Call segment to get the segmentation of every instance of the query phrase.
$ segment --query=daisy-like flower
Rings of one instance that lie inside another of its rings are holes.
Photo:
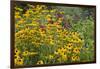
[[[68,43],[66,46],[67,49],[72,49],[73,47],[72,43]]]
[[[15,66],[16,65],[23,65],[24,64],[24,60],[21,58],[17,59],[14,59]]]
[[[27,51],[25,51],[21,54],[24,56],[30,55],[29,54],[29,52]]]
[[[72,61],[79,61],[80,59],[80,57],[76,55],[73,55],[71,58]]]
[[[80,48],[77,48],[77,47],[73,49],[73,52],[79,54],[80,52]]]
[[[43,64],[45,63],[41,60],[36,63],[38,64]]]
[[[20,53],[20,52],[16,47],[15,49],[15,55],[19,55]]]

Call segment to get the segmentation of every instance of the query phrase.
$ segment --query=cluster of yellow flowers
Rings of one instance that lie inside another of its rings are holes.
[[[57,9],[48,10],[46,6],[44,5],[35,5],[37,6],[31,5],[27,5],[30,7],[26,12],[22,14],[22,9],[18,10],[18,7],[15,7],[16,11],[15,12],[15,32],[16,30],[15,37],[15,56],[14,54],[15,61],[15,65],[24,65],[29,64],[27,65],[44,64],[48,64],[65,63],[70,63],[80,61],[80,55],[82,47],[84,43],[84,40],[81,38],[79,33],[74,31],[70,31],[63,27],[61,23],[63,22],[63,17],[57,17],[54,15],[57,11]],[[61,14],[65,14],[62,12],[58,13]]]
[[[16,49],[15,52],[14,59],[15,57],[14,61],[16,65],[23,65],[23,59],[19,56],[20,52],[20,51]]]
[[[25,58],[23,57],[33,56],[39,53],[35,52],[29,52],[28,50],[21,52],[23,51],[21,51],[16,48],[15,47],[15,52],[14,59],[15,65],[23,65],[24,64],[24,60]]]

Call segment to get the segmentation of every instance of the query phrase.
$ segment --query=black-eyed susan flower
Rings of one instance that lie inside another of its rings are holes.
[[[49,59],[53,59],[55,57],[53,55],[49,55]]]
[[[80,57],[76,55],[73,55],[71,58],[72,61],[79,61],[80,59]]]
[[[54,51],[54,54],[58,55],[60,53],[58,51]]]
[[[62,47],[61,50],[62,52],[66,52],[67,50],[67,49]]]
[[[24,64],[24,60],[21,58],[17,59],[14,59],[14,60],[15,65],[19,65],[17,66],[22,65]]]
[[[14,55],[14,59],[19,59],[20,58],[19,54],[15,54],[17,55]]]
[[[59,54],[65,53],[60,49],[62,48],[58,48],[57,51]]]
[[[77,47],[73,49],[73,52],[78,54],[79,52],[80,54],[80,48],[77,48]]]
[[[68,43],[66,46],[67,49],[72,49],[73,47],[72,43]]]
[[[19,55],[20,53],[20,49],[19,51],[16,47],[15,50],[15,55]]]
[[[24,56],[28,56],[29,54],[29,52],[27,51],[25,51],[21,54]]]
[[[50,44],[53,45],[55,44],[53,43],[55,43],[53,39],[50,39]]]
[[[41,60],[40,60],[36,63],[39,64],[43,64],[45,63]]]

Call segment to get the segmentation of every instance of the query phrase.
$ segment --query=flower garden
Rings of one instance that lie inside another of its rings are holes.
[[[26,5],[27,9],[22,6],[17,5],[14,7],[15,11],[15,17],[14,15],[15,21],[15,46],[14,53],[15,51],[14,58],[14,62],[15,66],[36,65],[55,64],[68,63],[72,63],[89,62],[94,61],[94,25],[93,10],[91,13],[91,7],[90,10],[84,9],[85,8],[71,7],[56,6],[40,5],[28,4]],[[89,15],[84,13],[84,12],[88,13],[88,10],[90,14]]]

